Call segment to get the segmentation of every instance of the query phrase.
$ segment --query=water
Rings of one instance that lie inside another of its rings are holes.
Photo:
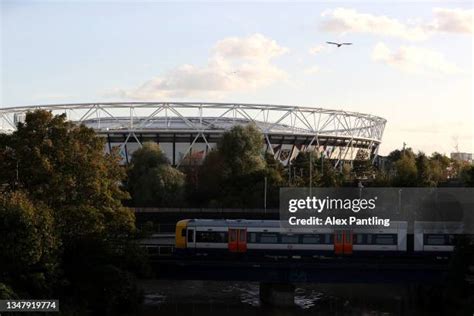
[[[430,315],[434,313],[424,313],[407,307],[404,301],[404,291],[402,287],[383,285],[378,286],[362,285],[297,285],[295,292],[295,305],[290,307],[273,307],[261,303],[259,297],[259,284],[250,282],[182,281],[170,281],[154,280],[152,281],[143,281],[141,285],[145,293],[144,307],[142,316],[160,315],[201,316],[208,315],[243,316],[264,315],[279,316],[302,315],[399,315],[414,315],[423,314]]]

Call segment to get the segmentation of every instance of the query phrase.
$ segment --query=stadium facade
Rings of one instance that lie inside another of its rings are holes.
[[[259,104],[174,102],[127,102],[125,103],[95,103],[39,105],[20,107],[0,108],[0,132],[9,133],[15,130],[17,123],[23,121],[27,112],[37,109],[44,109],[56,114],[65,113],[69,120],[92,128],[106,140],[105,151],[109,152],[118,146],[124,164],[129,162],[134,151],[141,147],[144,142],[152,141],[158,143],[173,165],[178,166],[202,161],[207,153],[215,148],[224,132],[237,125],[254,124],[262,132],[265,146],[261,150],[272,154],[286,166],[301,152],[311,150],[317,151],[333,162],[335,167],[339,166],[344,162],[352,162],[359,151],[367,152],[366,159],[375,159],[381,143],[386,120],[378,116],[353,112],[298,106]]]

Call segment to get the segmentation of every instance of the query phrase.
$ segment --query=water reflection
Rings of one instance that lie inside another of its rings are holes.
[[[367,289],[353,285],[346,287],[334,287],[326,286],[322,287],[317,285],[297,285],[295,292],[295,305],[290,307],[273,307],[261,303],[259,297],[259,284],[250,282],[181,281],[158,281],[142,281],[142,287],[145,293],[143,316],[158,315],[162,316],[173,315],[187,316],[222,315],[228,316],[239,315],[251,316],[264,315],[279,316],[302,315],[403,315],[414,315],[416,311],[407,312],[401,298],[399,289],[392,289],[384,287],[380,289],[375,288]]]

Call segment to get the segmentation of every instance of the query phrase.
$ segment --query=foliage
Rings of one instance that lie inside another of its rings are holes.
[[[51,293],[51,281],[54,281],[58,263],[56,257],[59,245],[59,241],[54,230],[54,220],[50,209],[41,204],[34,205],[23,192],[7,193],[0,197],[0,230],[2,234],[2,241],[0,245],[0,278],[15,286],[15,290],[21,293],[28,292],[35,295]],[[9,293],[8,287],[4,285],[4,293]]]
[[[465,167],[461,170],[461,174],[460,177],[466,186],[473,187],[474,185],[474,165],[473,165]]]
[[[134,215],[132,211],[122,206],[121,200],[129,197],[121,185],[126,172],[118,165],[119,157],[115,152],[104,155],[104,141],[91,129],[68,122],[65,115],[53,116],[50,112],[39,110],[27,113],[24,123],[19,123],[14,134],[0,136],[0,186],[5,192],[1,201],[0,212],[2,227],[7,242],[1,243],[9,249],[0,249],[1,263],[7,266],[2,271],[8,275],[6,286],[23,297],[35,298],[51,290],[54,296],[62,298],[80,309],[97,310],[99,306],[93,304],[93,295],[79,295],[76,290],[84,287],[92,270],[87,268],[101,269],[111,265],[124,272],[115,274],[119,278],[129,279],[121,265],[128,254],[120,250],[133,244],[132,239],[135,232]],[[91,284],[101,278],[97,274]],[[115,302],[112,298],[104,304]],[[104,289],[106,284],[99,284]],[[19,277],[23,282],[17,282]]]
[[[395,150],[388,155],[388,170],[379,170],[376,174],[376,178],[372,185],[398,186],[407,187],[435,187],[450,180],[452,177],[463,177],[464,173],[462,165],[441,154],[435,152],[429,157],[422,152],[414,154],[412,150],[410,148],[402,150]]]
[[[292,163],[290,168],[291,174],[291,179],[290,185],[298,187],[310,187],[310,173],[311,175],[311,185],[317,187],[336,187],[342,185],[343,181],[343,174],[333,168],[332,162],[315,152],[301,152]]]
[[[247,175],[265,169],[265,161],[262,156],[263,138],[261,133],[255,125],[250,124],[245,126],[236,126],[224,134],[221,140],[218,144],[218,151],[225,162],[223,173],[225,178],[231,178],[234,176]]]
[[[416,165],[416,161],[414,156],[411,152],[403,152],[400,158],[394,164],[396,174],[393,180],[393,185],[399,187],[407,187],[416,186],[417,173],[418,171]]]
[[[262,155],[263,139],[261,132],[253,125],[236,126],[224,134],[216,149],[207,155],[199,171],[196,186],[197,198],[195,202],[200,205],[224,207],[254,207],[263,208],[264,204],[265,178],[267,181],[267,195],[274,194],[283,181],[283,167],[272,157]],[[276,198],[272,197],[269,205],[276,202]]]
[[[156,143],[143,143],[143,147],[134,152],[128,174],[128,187],[135,206],[155,206],[157,205],[164,206],[176,205],[183,200],[185,183],[185,175],[178,170],[172,167],[164,154]]]

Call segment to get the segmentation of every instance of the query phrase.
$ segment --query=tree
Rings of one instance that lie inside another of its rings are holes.
[[[303,152],[299,154],[290,167],[292,169],[292,185],[299,187],[310,187],[310,164],[311,166],[311,182],[312,186],[319,187],[336,187],[341,186],[344,180],[344,175],[338,171],[334,169],[333,163],[329,159],[325,159],[319,154],[315,152]]]
[[[15,292],[20,293],[26,293],[34,295],[43,295],[50,294],[58,272],[57,268],[59,263],[56,257],[59,246],[59,240],[54,230],[54,220],[51,210],[40,203],[34,205],[22,191],[12,193],[6,193],[0,196],[0,230],[2,234],[2,241],[0,245],[0,278],[15,286]]]
[[[393,186],[406,187],[411,187],[417,185],[417,170],[416,163],[414,155],[407,153],[403,153],[400,159],[394,163],[396,173],[393,182]]]
[[[230,207],[263,207],[264,185],[265,177],[269,177],[266,168],[266,162],[262,154],[263,142],[263,134],[253,125],[247,125],[245,126],[235,126],[230,130],[224,133],[223,137],[219,142],[216,150],[210,152],[206,157],[200,169],[198,182],[197,185],[203,202],[211,206]]]
[[[5,229],[17,229],[9,232],[8,238],[16,239],[4,244],[13,249],[13,253],[6,249],[3,262],[7,263],[14,259],[19,263],[16,271],[10,264],[6,272],[15,275],[21,273],[29,275],[30,267],[35,271],[33,285],[40,289],[43,283],[54,286],[52,295],[61,298],[75,306],[83,305],[94,311],[100,307],[94,304],[93,291],[80,292],[80,288],[97,286],[97,276],[90,278],[91,267],[98,268],[111,265],[122,271],[121,263],[128,254],[124,251],[131,243],[135,232],[134,215],[131,210],[122,206],[121,200],[128,197],[121,184],[126,173],[119,163],[119,156],[114,152],[110,154],[104,154],[104,141],[91,129],[68,122],[65,115],[54,116],[48,111],[38,110],[27,114],[24,123],[18,123],[15,133],[0,136],[0,189],[4,190],[3,214],[8,225]],[[56,283],[52,274],[43,272],[40,276],[36,271],[48,271],[57,262],[60,279]],[[22,291],[23,287],[12,279],[7,285],[15,292]],[[33,287],[22,294],[33,299],[38,296]],[[25,247],[18,249],[14,246],[17,240]],[[21,263],[21,258],[25,258],[29,263]],[[134,293],[129,292],[130,297],[134,297]]]
[[[267,207],[271,207],[273,208],[279,206],[279,188],[285,185],[285,172],[283,164],[279,161],[275,159],[273,155],[267,152],[264,157],[266,165],[265,172],[265,176],[267,179]]]
[[[218,144],[218,150],[225,162],[225,168],[223,171],[226,177],[230,178],[234,176],[238,176],[250,174],[253,172],[264,170],[265,166],[265,161],[262,155],[263,141],[263,135],[253,123],[245,126],[235,126],[224,134],[221,140]]]
[[[128,187],[135,206],[176,206],[182,202],[184,194],[185,176],[182,172],[172,167],[164,154],[156,143],[149,142],[143,144],[143,147],[134,152],[128,174]]]
[[[195,183],[196,187],[197,197],[195,201],[200,205],[210,205],[219,206],[219,202],[223,194],[223,190],[222,185],[224,181],[224,176],[222,171],[224,168],[224,160],[219,150],[213,150],[208,153],[198,171],[198,177]]]
[[[461,172],[461,178],[463,182],[464,182],[466,186],[473,187],[474,185],[474,166],[471,165],[464,168]]]
[[[430,161],[423,152],[419,152],[416,157],[417,179],[417,186],[436,186],[437,184],[433,178],[432,171],[432,165]]]
[[[368,150],[359,149],[353,162],[353,171],[355,175],[356,179],[366,179],[373,178],[374,174],[374,168],[371,160],[367,151]]]
[[[76,216],[88,216],[90,221],[98,221],[97,230],[93,233],[98,233],[107,238],[109,234],[115,235],[116,228],[124,229],[129,233],[134,231],[134,216],[132,212],[122,206],[121,200],[129,196],[121,187],[121,182],[124,178],[126,172],[118,165],[119,159],[117,154],[104,155],[104,140],[96,135],[93,130],[84,126],[78,126],[66,121],[65,115],[53,116],[50,112],[39,110],[27,114],[24,123],[19,123],[15,132],[3,140],[3,146],[2,155],[6,157],[1,164],[1,169],[8,171],[2,174],[1,182],[6,183],[8,190],[22,189],[34,200],[40,201],[53,210],[57,219],[56,223],[61,231],[61,237],[67,237],[62,235],[63,230],[72,231],[71,237],[85,235],[80,226],[69,226]]]

